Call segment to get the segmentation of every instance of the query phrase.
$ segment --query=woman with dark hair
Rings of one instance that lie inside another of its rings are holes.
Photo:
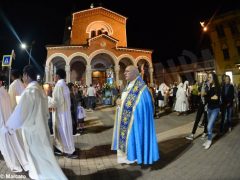
[[[76,136],[80,135],[81,134],[77,133],[77,121],[76,117],[77,119],[76,115],[77,111],[76,113],[77,106],[76,108],[77,99],[75,99],[73,90],[74,84],[70,82],[70,83],[67,84],[68,87],[70,91],[70,95],[71,109],[70,107],[71,111],[72,121],[73,131],[73,135]]]
[[[232,83],[231,85],[231,79],[229,75],[226,75],[225,78],[225,82],[223,86],[222,85],[221,94],[222,112],[221,111],[222,115],[220,126],[220,133],[222,133],[224,132],[225,120],[227,121],[227,126],[229,133],[232,129],[232,115],[234,107],[234,87]]]
[[[208,79],[210,84],[210,88],[208,92],[207,93],[206,98],[208,106],[208,123],[207,128],[208,134],[208,138],[207,140],[203,145],[205,149],[209,149],[212,143],[212,133],[215,122],[217,119],[220,109],[220,93],[221,91],[219,82],[216,74],[212,72],[208,75]]]

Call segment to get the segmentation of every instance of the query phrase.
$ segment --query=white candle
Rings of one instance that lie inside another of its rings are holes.
[[[18,105],[21,97],[21,96],[16,96],[16,102]]]

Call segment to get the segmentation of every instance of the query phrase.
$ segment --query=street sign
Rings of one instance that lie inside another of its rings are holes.
[[[11,67],[12,61],[12,55],[4,55],[3,58],[2,63],[2,67],[4,66],[7,67],[5,66],[10,67]]]

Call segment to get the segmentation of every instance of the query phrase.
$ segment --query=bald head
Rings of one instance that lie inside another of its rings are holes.
[[[132,65],[128,66],[127,67],[125,70],[124,74],[127,81],[133,81],[135,78],[136,80],[136,78],[139,74],[138,68]]]

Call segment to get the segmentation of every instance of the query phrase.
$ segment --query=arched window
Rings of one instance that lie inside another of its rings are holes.
[[[86,30],[86,34],[87,33],[89,34],[89,38],[92,38],[93,37],[92,32],[93,31],[95,31],[95,36],[103,34],[103,33],[109,36],[112,36],[113,34],[113,30],[110,24],[107,23],[103,21],[95,21],[91,23],[87,26]]]
[[[92,30],[94,31],[91,31],[91,38],[92,38],[96,36],[96,31]]]
[[[101,35],[102,34],[102,30],[100,30],[102,29],[98,30],[98,35]]]

